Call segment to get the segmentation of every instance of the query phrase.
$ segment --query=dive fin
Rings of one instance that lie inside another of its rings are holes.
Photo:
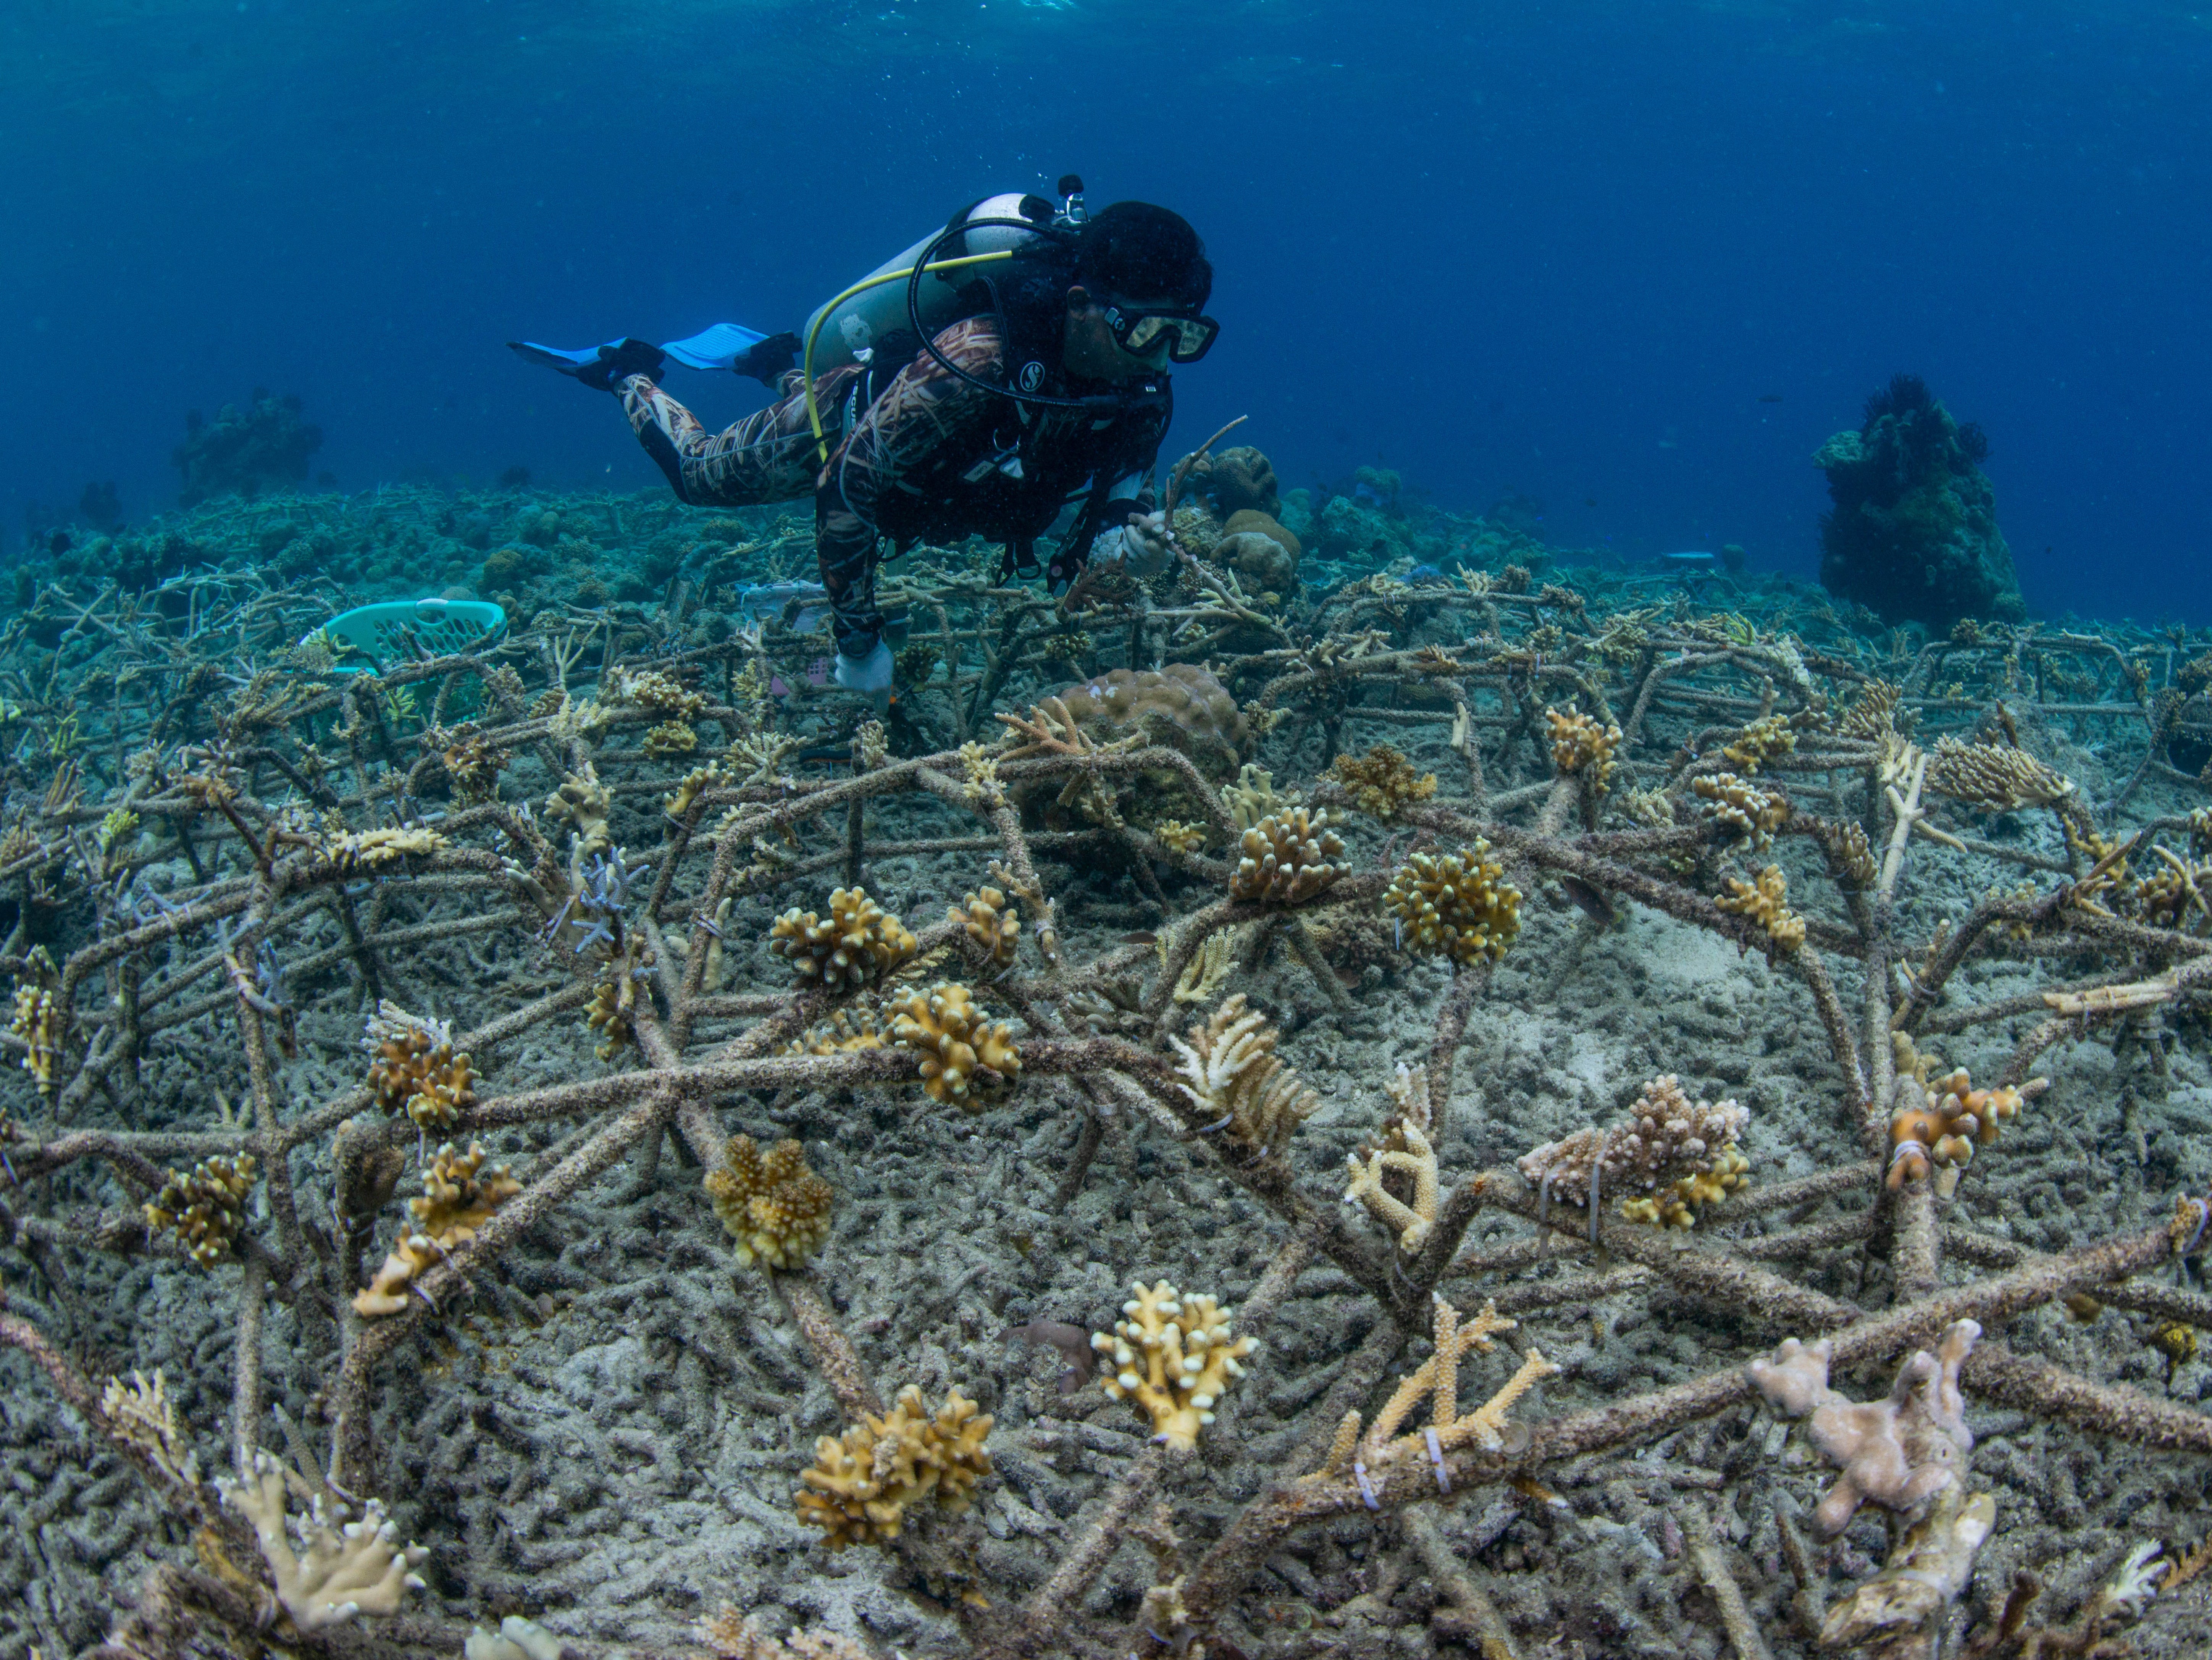
[[[698,370],[726,369],[756,378],[770,386],[795,364],[799,337],[787,331],[771,336],[725,321],[690,337],[664,344],[662,349],[672,361]],[[619,339],[603,346],[572,350],[524,341],[507,343],[523,358],[572,376],[600,360],[605,351],[622,344]]]

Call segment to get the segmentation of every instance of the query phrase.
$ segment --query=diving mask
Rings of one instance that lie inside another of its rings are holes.
[[[1101,302],[1101,313],[1120,348],[1133,356],[1143,356],[1166,341],[1169,360],[1179,364],[1195,362],[1207,354],[1218,336],[1219,325],[1214,319],[1181,307],[1141,308],[1110,298]]]

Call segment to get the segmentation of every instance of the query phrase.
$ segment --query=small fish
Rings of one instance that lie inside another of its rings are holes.
[[[1407,580],[1410,582],[1422,582],[1439,580],[1442,574],[1437,566],[1423,563],[1413,566],[1407,574]]]
[[[1656,555],[1656,559],[1678,564],[1711,563],[1715,562],[1716,556],[1712,552],[1705,550],[1680,550]]]
[[[1762,404],[1778,404],[1784,400],[1782,395],[1778,393],[1766,393],[1759,396],[1757,401]]]
[[[1142,946],[1157,944],[1157,937],[1154,933],[1139,931],[1126,933],[1121,937],[1121,943]]]

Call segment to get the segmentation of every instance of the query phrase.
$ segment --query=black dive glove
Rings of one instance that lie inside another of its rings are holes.
[[[574,376],[581,384],[605,392],[612,392],[617,385],[632,374],[641,374],[657,386],[664,372],[666,354],[659,346],[635,338],[626,338],[614,345],[599,347],[597,361],[585,363],[574,371]]]

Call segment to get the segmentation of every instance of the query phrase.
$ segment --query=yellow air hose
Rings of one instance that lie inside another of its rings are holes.
[[[807,335],[802,364],[805,407],[820,465],[827,465],[829,452],[816,398],[811,363],[819,331],[840,306],[853,296],[879,285],[912,278],[915,268],[910,267],[873,275],[848,288],[823,307]],[[932,273],[1011,258],[1016,251],[1009,249],[931,262],[922,268],[925,272]]]

